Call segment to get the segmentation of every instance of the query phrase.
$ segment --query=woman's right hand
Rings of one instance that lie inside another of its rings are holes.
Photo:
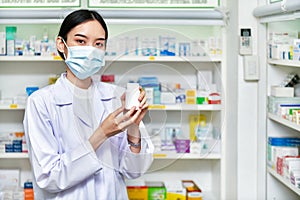
[[[125,107],[123,106],[108,115],[105,119],[95,131],[93,135],[89,138],[89,140],[95,151],[107,138],[108,138],[117,134],[125,130],[126,128],[135,123],[135,122],[138,118],[142,110],[140,109],[136,110],[136,109],[137,108],[133,107],[125,113]],[[121,115],[119,114],[124,113]]]

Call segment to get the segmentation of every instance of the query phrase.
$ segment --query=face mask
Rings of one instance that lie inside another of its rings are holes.
[[[65,42],[64,40],[63,40],[68,50],[68,55],[66,59],[65,58],[65,62],[76,77],[82,80],[87,78],[93,75],[98,72],[105,63],[104,59],[105,51],[101,49],[96,48],[92,46],[76,46],[68,47]]]

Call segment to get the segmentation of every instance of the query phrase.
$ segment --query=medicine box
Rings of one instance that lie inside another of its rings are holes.
[[[163,182],[156,182],[148,181],[150,182],[146,182],[146,186],[148,187],[148,199],[151,200],[153,199],[158,200],[165,200],[167,195],[166,192],[166,188]]]
[[[24,200],[34,200],[34,199],[33,183],[32,182],[25,182],[24,185]]]
[[[293,147],[277,146],[272,146],[271,148],[272,154],[272,158],[270,163],[273,169],[277,168],[277,164],[278,158],[281,158],[285,156],[297,156],[299,154],[299,150],[298,147]]]
[[[148,198],[148,188],[145,184],[145,181],[142,179],[126,179],[126,184],[127,188],[128,198],[130,200],[147,200]]]
[[[19,169],[0,169],[0,191],[7,190],[15,191],[20,185],[20,173]]]
[[[186,190],[186,200],[202,200],[202,195],[203,197],[201,189],[193,182],[195,181],[189,180],[183,180],[182,182],[183,186]]]
[[[176,96],[171,92],[161,92],[161,104],[175,104],[176,102]]]
[[[186,200],[186,190],[183,186],[181,181],[176,181],[172,180],[174,181],[164,181],[167,192],[167,195],[166,200]]]
[[[295,171],[300,170],[300,156],[285,156],[283,159],[283,165],[282,163],[283,169],[282,174],[286,179],[290,179],[290,175],[292,171]]]
[[[190,140],[188,139],[177,139],[175,140],[175,144],[176,152],[179,153],[190,153]]]
[[[294,88],[292,87],[287,87],[275,86],[271,86],[271,95],[277,97],[294,97]]]
[[[154,103],[154,88],[150,87],[146,87],[144,88],[146,95],[147,99],[147,103],[151,105]]]
[[[294,98],[288,97],[280,97],[268,96],[268,112],[275,114],[278,112],[278,109],[280,105],[285,104],[292,105],[299,104],[300,100],[300,98],[298,97],[292,97]]]
[[[6,33],[4,32],[0,32],[0,55],[6,55]]]
[[[139,200],[139,199],[143,200],[147,200],[148,198],[148,187],[146,186],[127,186],[127,191],[129,200]]]
[[[197,141],[196,132],[197,131],[199,126],[206,126],[206,116],[202,114],[199,115],[195,114],[190,114],[189,117],[189,121],[190,137],[190,141],[192,142]]]

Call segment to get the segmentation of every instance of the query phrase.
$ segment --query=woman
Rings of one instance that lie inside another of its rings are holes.
[[[148,108],[146,101],[145,93],[141,88],[139,99],[140,103],[139,108],[133,107],[129,110],[124,109],[125,97],[119,88],[113,85],[92,80],[91,76],[100,70],[104,63],[105,48],[108,35],[106,24],[100,15],[96,11],[82,10],[77,10],[68,15],[63,21],[56,41],[58,52],[65,61],[67,68],[54,85],[48,86],[33,93],[28,99],[24,120],[24,128],[29,150],[29,155],[34,177],[34,183],[35,199],[41,200],[50,199],[77,200],[96,200],[100,199],[107,200],[128,199],[124,178],[137,178],[147,171],[152,162],[153,146],[142,122]]]

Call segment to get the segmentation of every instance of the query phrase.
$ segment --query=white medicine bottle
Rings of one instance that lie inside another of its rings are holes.
[[[139,99],[140,92],[139,88],[139,84],[137,83],[127,83],[126,95],[125,100],[125,108],[129,110],[130,109],[134,106],[138,109],[140,103],[138,99]]]

